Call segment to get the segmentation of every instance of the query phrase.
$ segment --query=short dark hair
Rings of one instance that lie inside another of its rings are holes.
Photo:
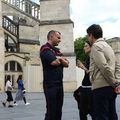
[[[96,39],[103,37],[103,32],[101,26],[96,24],[91,25],[89,28],[88,26],[87,33],[88,35],[92,34]]]
[[[5,86],[8,80],[9,82],[11,78],[11,77],[12,76],[8,75],[7,76],[5,80]]]
[[[7,75],[7,80],[10,80],[11,78],[11,76],[9,75]]]
[[[50,30],[47,35],[47,39],[49,40],[49,38],[57,32],[61,35],[61,33],[57,31],[53,30]]]

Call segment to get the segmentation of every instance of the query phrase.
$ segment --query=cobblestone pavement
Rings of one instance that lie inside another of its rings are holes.
[[[27,97],[28,102],[30,102],[30,105],[26,106],[25,105],[23,101],[18,102],[19,105],[12,108],[4,108],[2,105],[2,101],[5,100],[5,94],[0,94],[0,102],[1,100],[0,109],[0,120],[44,120],[45,108],[45,101],[44,94],[42,93],[27,93],[26,99]],[[77,106],[76,102],[73,97],[73,93],[65,93],[64,99],[63,112],[62,120],[79,120],[79,118]],[[117,110],[119,118],[119,120],[120,120],[120,96],[118,96],[117,101]],[[13,96],[15,95],[14,93]]]

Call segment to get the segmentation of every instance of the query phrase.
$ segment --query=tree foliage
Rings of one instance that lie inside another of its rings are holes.
[[[84,45],[87,40],[87,36],[83,37],[81,37],[76,39],[74,42],[74,46],[75,50],[76,58],[82,60],[80,61],[84,62],[86,58],[86,56],[83,49]]]

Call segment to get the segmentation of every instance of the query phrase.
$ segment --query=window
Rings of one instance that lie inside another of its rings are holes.
[[[10,61],[10,71],[15,71],[15,61]]]
[[[11,71],[18,72],[22,72],[22,68],[20,64],[18,62],[14,61],[9,61],[9,62],[5,64],[5,71]]]
[[[8,71],[8,63],[6,63],[5,66],[5,71]]]
[[[19,63],[17,63],[17,71],[22,71],[22,69]]]

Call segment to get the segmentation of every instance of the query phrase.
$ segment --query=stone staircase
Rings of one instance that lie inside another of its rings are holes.
[[[3,16],[2,21],[2,27],[4,28],[5,40],[5,44],[6,50],[7,52],[10,47],[11,47],[8,41],[11,39],[13,42],[17,52],[18,50],[19,52],[19,24],[16,23],[6,16]]]

